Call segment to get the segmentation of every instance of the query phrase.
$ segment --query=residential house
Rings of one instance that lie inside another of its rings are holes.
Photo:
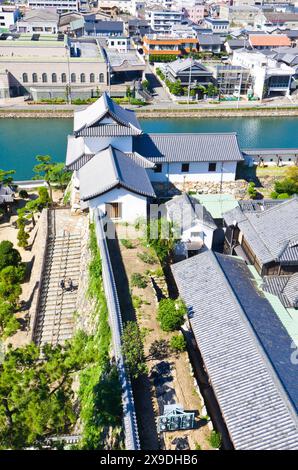
[[[174,236],[178,241],[175,246],[175,254],[186,258],[192,254],[195,254],[206,249],[211,249],[219,245],[222,240],[222,230],[218,229],[210,213],[194,198],[185,193],[181,195],[177,196],[165,203],[166,215],[168,220],[173,223]]]
[[[208,70],[202,63],[196,60],[190,58],[184,59],[176,59],[176,61],[168,63],[165,68],[166,72],[166,76],[170,81],[175,82],[176,80],[180,80],[183,86],[189,86],[189,82],[192,88],[200,85],[207,86],[208,84],[213,82],[213,76],[212,71]]]
[[[255,27],[265,31],[269,28],[276,27],[282,27],[286,29],[298,29],[298,13],[274,11],[267,11],[269,12],[263,10],[259,12],[255,19]]]
[[[0,5],[0,31],[7,30],[8,30],[15,25],[16,21],[22,16],[18,7],[14,5]]]
[[[234,50],[246,48],[247,43],[245,39],[228,39],[224,44],[225,47],[228,54],[232,54]]]
[[[221,415],[235,450],[267,450],[298,449],[298,417],[297,365],[291,359],[293,355],[293,337],[263,292],[257,285],[253,270],[248,268],[243,260],[209,250],[173,265],[172,270],[180,295],[186,304],[190,327],[207,375],[207,379],[217,400]]]
[[[285,35],[281,34],[276,35],[272,34],[271,35],[267,34],[250,34],[248,40],[249,45],[255,50],[261,50],[259,51],[270,49],[281,47],[290,47],[291,43],[290,39]]]
[[[204,20],[206,27],[211,29],[213,33],[217,33],[220,34],[225,35],[228,33],[229,29],[229,20],[218,18],[206,17]]]
[[[224,40],[218,35],[200,34],[196,37],[198,38],[199,51],[202,52],[206,52],[219,53],[222,51]]]
[[[293,78],[296,72],[295,68],[291,67],[272,58],[271,57],[260,52],[243,50],[235,50],[232,59],[232,65],[240,66],[249,70],[252,78],[252,87],[254,95],[255,96],[261,99],[272,94],[279,95],[290,95],[292,87]]]
[[[155,183],[164,185],[196,181],[234,181],[237,163],[244,159],[238,145],[236,134],[144,134],[134,112],[124,109],[115,103],[105,92],[97,101],[84,110],[75,112],[74,121],[74,132],[68,139],[66,167],[74,171],[73,182],[77,190],[75,198],[82,208],[101,208],[115,218],[130,221],[139,216],[146,217],[148,204],[155,194],[153,187]],[[105,208],[106,204],[113,205],[112,209]]]
[[[298,272],[289,276],[285,275],[275,276],[277,275],[265,276],[264,275],[262,289],[267,292],[277,297],[285,308],[290,309],[298,309]]]
[[[148,35],[143,38],[143,50],[146,56],[150,57],[156,55],[168,55],[181,56],[192,51],[193,50],[197,49],[198,39],[193,37],[194,36],[188,37],[174,37],[155,35]]]
[[[15,192],[11,186],[8,185],[4,186],[1,182],[0,184],[0,208],[4,209],[5,212],[9,212],[10,208],[14,201]]]
[[[56,34],[58,31],[59,16],[54,8],[42,8],[38,9],[34,9],[27,12],[24,17],[18,21],[16,25],[18,33],[39,34]]]
[[[235,253],[243,257],[246,261],[254,266],[260,275],[288,275],[298,272],[298,196],[285,201],[272,201],[256,204],[239,203],[239,207],[225,213],[223,217],[226,228],[225,242],[226,250],[230,253]]]

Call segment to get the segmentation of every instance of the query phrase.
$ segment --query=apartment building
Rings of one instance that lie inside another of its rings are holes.
[[[153,31],[162,35],[170,34],[172,26],[175,25],[180,24],[184,16],[182,11],[155,10],[146,10],[146,18],[152,30]]]
[[[31,8],[54,8],[59,12],[78,11],[79,9],[79,0],[28,0],[28,7]]]
[[[14,25],[21,15],[19,10],[16,6],[12,5],[0,5],[0,31],[5,29],[9,30],[10,27]]]

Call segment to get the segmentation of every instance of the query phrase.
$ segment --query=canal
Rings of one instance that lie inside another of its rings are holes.
[[[32,169],[35,163],[35,156],[39,154],[44,155],[51,155],[54,161],[64,161],[68,134],[72,131],[72,119],[0,119],[0,169],[16,169],[15,179],[29,179],[33,177]],[[298,117],[276,117],[272,118],[260,117],[241,117],[237,118],[167,119],[149,119],[140,121],[145,132],[165,133],[202,132],[214,133],[223,132],[237,132],[240,146],[244,148],[251,148],[258,147],[263,148],[284,147],[289,148],[298,147]]]

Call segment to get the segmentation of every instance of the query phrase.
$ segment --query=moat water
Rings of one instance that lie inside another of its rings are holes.
[[[72,119],[0,119],[0,168],[5,170],[12,169],[16,170],[15,180],[31,179],[33,175],[32,169],[35,164],[35,155],[51,155],[54,161],[64,161],[66,149],[67,135],[72,132]],[[298,117],[276,117],[272,118],[260,117],[241,117],[237,118],[169,119],[148,119],[140,121],[145,132],[160,133],[215,132],[237,132],[240,148],[272,148],[277,147],[298,148]]]

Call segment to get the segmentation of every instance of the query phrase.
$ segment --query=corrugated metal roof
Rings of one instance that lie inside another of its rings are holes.
[[[222,133],[218,134],[212,133],[194,133],[164,134],[144,134],[133,138],[133,149],[142,155],[155,163],[170,162],[200,162],[198,161],[211,162],[242,161],[243,157],[238,144],[236,133]]]
[[[81,199],[84,201],[94,198],[118,186],[122,186],[128,190],[146,196],[155,196],[155,194],[145,168],[141,166],[134,160],[122,152],[110,146],[97,154],[79,170],[80,186],[80,191]]]
[[[262,211],[244,211],[239,207],[225,213],[224,218],[227,225],[233,225],[236,221],[247,242],[260,262],[265,263],[272,261],[279,261],[284,264],[297,263],[298,259],[298,197],[294,197],[286,201]]]
[[[171,266],[180,294],[188,306],[190,322],[230,435],[236,449],[262,450],[271,449],[298,449],[298,427],[297,414],[294,408],[298,402],[297,377],[297,367],[290,363],[291,351],[291,340],[266,298],[257,291],[251,274],[243,261],[236,258],[218,254],[208,251]]]

